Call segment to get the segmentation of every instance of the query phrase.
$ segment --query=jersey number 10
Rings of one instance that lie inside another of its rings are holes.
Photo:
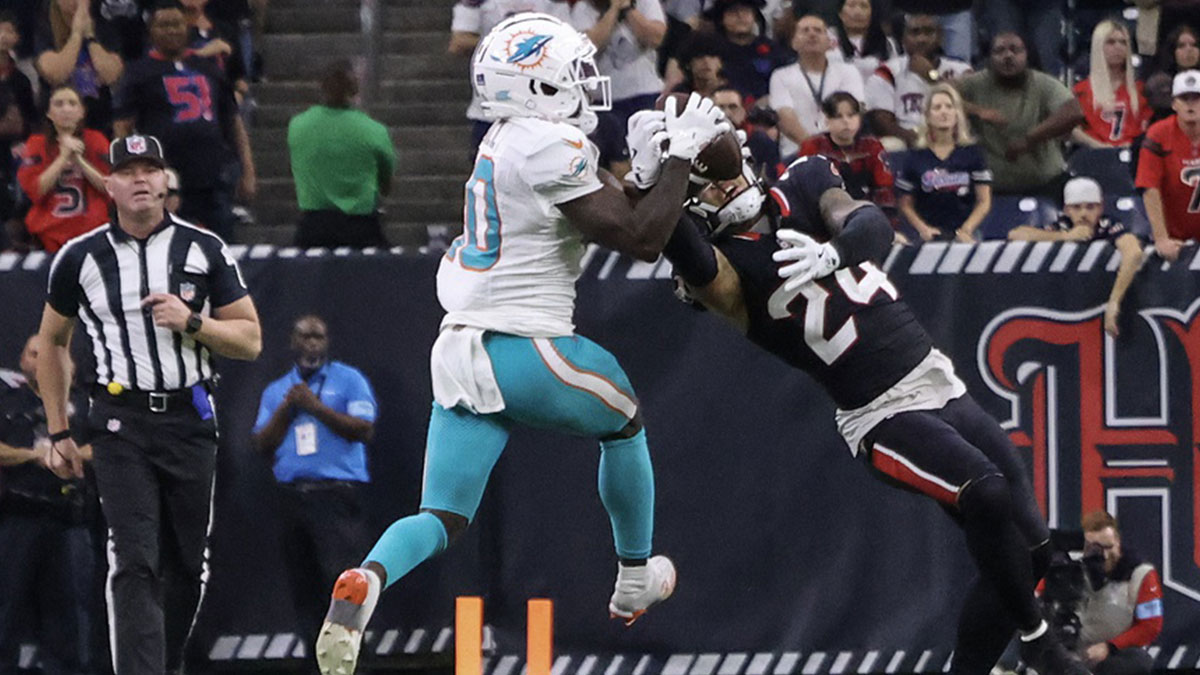
[[[446,256],[452,260],[457,257],[459,264],[465,269],[473,271],[484,271],[491,268],[499,260],[501,244],[501,221],[496,201],[493,159],[481,154],[476,162],[474,172],[465,185],[464,218],[464,232],[453,241]]]

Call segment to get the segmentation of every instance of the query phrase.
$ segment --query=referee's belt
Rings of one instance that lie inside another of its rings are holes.
[[[122,389],[119,394],[114,394],[104,387],[98,385],[94,390],[94,396],[110,404],[118,406],[148,410],[155,413],[165,413],[171,411],[177,411],[187,406],[194,406],[194,393],[192,387],[180,389],[161,391],[148,391],[129,389]],[[204,386],[202,383],[194,386]]]

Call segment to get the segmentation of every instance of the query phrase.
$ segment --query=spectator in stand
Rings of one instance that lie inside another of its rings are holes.
[[[0,11],[0,222],[8,222],[16,206],[14,196],[16,161],[12,155],[29,134],[31,125],[37,118],[37,111],[30,79],[17,68],[13,55],[16,47],[20,42],[17,17],[9,11]]]
[[[1063,70],[1064,35],[1063,30],[1065,0],[988,0],[982,3],[982,16],[993,39],[1005,33],[1013,33],[1024,36],[1028,35],[1037,53],[1037,62],[1043,71],[1057,77]]]
[[[109,172],[107,157],[109,147],[108,140],[100,132],[85,127],[85,105],[79,93],[69,86],[61,85],[51,92],[45,132],[32,135],[26,142],[18,177],[21,187],[32,203],[25,220],[28,232],[35,237],[46,251],[55,252],[66,242],[103,224],[108,221],[108,204],[105,177]]]
[[[255,50],[255,45],[261,42],[266,22],[269,0],[211,0],[207,9],[209,15],[214,19],[239,28],[239,34],[241,43],[239,51],[243,57],[245,70],[255,82],[261,73],[261,56]]]
[[[758,100],[768,95],[770,80],[773,72],[790,60],[788,54],[766,36],[766,22],[761,10],[765,5],[764,0],[717,0],[704,14],[715,25],[725,75],[730,85],[742,94],[746,106],[753,107]]]
[[[894,220],[896,207],[893,189],[894,178],[887,164],[886,151],[878,139],[862,132],[861,103],[847,92],[836,92],[823,101],[822,106],[828,131],[808,137],[801,146],[800,156],[822,155],[836,162],[848,192],[856,199],[871,201],[882,209]]]
[[[143,56],[147,48],[146,39],[146,27],[143,18],[143,10],[149,8],[153,0],[88,0],[91,4],[92,15],[97,23],[97,30],[111,35],[114,41],[112,45],[124,62],[130,62]]]
[[[177,2],[162,0],[149,17],[150,42],[153,48],[147,56],[130,64],[117,89],[114,128],[118,138],[135,133],[155,136],[162,142],[165,155],[179,173],[182,185],[180,217],[211,229],[227,242],[233,240],[234,218],[232,208],[235,187],[244,199],[252,199],[256,189],[256,178],[248,134],[239,115],[232,86],[212,60],[189,54],[187,25],[182,6]]]
[[[971,72],[970,65],[962,61],[940,56],[942,31],[936,17],[929,14],[911,14],[905,16],[902,37],[905,54],[890,59],[880,66],[866,82],[866,106],[871,127],[877,135],[884,139],[885,145],[897,150],[914,146],[917,141],[917,129],[925,122],[926,99],[933,84],[943,80],[952,80]]]
[[[752,120],[744,105],[741,94],[735,89],[725,87],[715,91],[711,97],[715,105],[722,110],[735,128],[746,133],[745,147],[750,150],[751,155],[750,159],[756,174],[764,177],[772,183],[784,169],[781,163],[778,142],[779,131],[776,125],[756,123]],[[754,112],[761,118],[763,112],[770,112],[769,109],[756,108]]]
[[[666,34],[666,17],[659,0],[586,0],[572,5],[569,23],[587,35],[597,49],[596,64],[600,73],[611,78],[612,110],[598,112],[598,127],[591,136],[600,151],[600,163],[618,176],[623,176],[630,170],[628,150],[625,142],[626,124],[629,117],[639,111],[653,108],[665,85],[656,70],[656,50]]]
[[[453,7],[450,39],[447,50],[450,54],[466,57],[471,55],[482,36],[490,32],[492,28],[506,17],[523,12],[539,12],[567,18],[569,10],[566,5],[548,0],[458,0]],[[465,114],[472,124],[472,139],[470,160],[474,161],[479,144],[492,122],[484,113],[479,97],[474,92]]]
[[[1135,185],[1142,192],[1147,216],[1150,222],[1156,251],[1166,260],[1175,261],[1186,240],[1200,239],[1200,213],[1191,207],[1200,177],[1195,174],[1200,163],[1200,70],[1185,70],[1176,75],[1173,82],[1174,115],[1151,125],[1141,148]]]
[[[668,69],[668,62],[674,57],[678,55],[683,46],[700,25],[701,14],[704,8],[704,0],[666,0],[662,3],[666,17],[667,31],[660,49],[657,65],[660,72],[664,73],[664,79],[671,83],[667,77]]]
[[[1104,310],[1104,329],[1113,337],[1119,336],[1118,324],[1122,301],[1143,259],[1141,244],[1136,236],[1127,230],[1123,223],[1104,215],[1104,198],[1099,184],[1093,178],[1077,177],[1068,181],[1064,188],[1063,211],[1055,222],[1042,228],[1024,225],[1011,229],[1008,234],[1009,240],[1038,241],[1068,241],[1083,242],[1107,240],[1116,247],[1121,257],[1121,264]]]
[[[692,34],[682,48],[679,55],[679,62],[682,66],[683,79],[672,91],[686,93],[695,92],[711,97],[716,90],[729,86],[724,74],[723,65],[720,54],[721,50],[713,35],[701,32],[697,32]]]
[[[836,21],[830,28],[831,45],[830,56],[831,60],[849,62],[858,69],[865,83],[881,64],[897,55],[895,43],[884,32],[879,13],[874,11],[870,0],[842,0]]]
[[[1128,146],[1146,130],[1152,111],[1142,91],[1142,83],[1135,79],[1129,35],[1124,25],[1111,20],[1105,20],[1096,25],[1092,35],[1089,77],[1075,85],[1073,89],[1085,117],[1086,122],[1072,131],[1072,137],[1080,146],[1100,148]]]
[[[908,153],[895,185],[900,192],[899,210],[923,241],[954,239],[961,242],[975,242],[975,231],[990,210],[992,176],[983,152],[971,136],[960,96],[952,86],[946,83],[939,83],[932,88],[926,103],[925,122],[919,131],[916,148]]]
[[[834,92],[845,91],[861,102],[864,98],[863,82],[858,70],[851,64],[832,61],[828,58],[829,44],[828,30],[824,20],[813,13],[799,18],[792,45],[799,55],[798,63],[780,68],[771,76],[770,85],[771,107],[779,114],[779,127],[783,135],[780,144],[781,154],[785,159],[797,153],[800,144],[809,136],[825,131],[825,118],[821,111],[822,101]]]
[[[1179,25],[1166,38],[1163,48],[1158,51],[1154,72],[1145,80],[1145,94],[1153,111],[1151,123],[1156,122],[1173,114],[1172,103],[1172,84],[1174,76],[1184,70],[1200,68],[1200,34],[1189,25]]]
[[[937,2],[930,2],[926,0],[893,0],[892,9],[907,14],[932,14],[941,31],[943,51],[945,55],[958,61],[970,63],[975,55],[975,30],[972,9],[972,0],[944,0]]]
[[[46,12],[35,36],[36,66],[42,80],[42,92],[45,97],[51,89],[67,83],[82,95],[88,111],[86,126],[106,133],[112,128],[112,99],[110,87],[116,84],[123,72],[124,65],[119,53],[120,38],[105,24],[97,25],[92,16],[88,0],[48,0]]]
[[[395,165],[395,152],[386,127],[353,107],[359,86],[349,60],[334,62],[326,71],[321,82],[323,102],[295,116],[288,124],[288,148],[301,216],[297,230],[295,244],[302,247],[369,246],[386,246],[378,214],[381,197],[389,192]]]
[[[239,104],[249,91],[249,84],[240,45],[238,30],[235,26],[210,18],[206,10],[210,0],[181,0],[188,27],[189,45],[195,55],[213,59],[222,70],[233,87]]]
[[[985,71],[966,76],[957,83],[968,113],[974,120],[976,133],[987,156],[987,162],[993,173],[993,188],[997,193],[1038,195],[1057,201],[1067,177],[1061,144],[1057,139],[1066,135],[1084,119],[1079,102],[1063,84],[1047,74],[1029,69],[1025,41],[1016,33],[1006,32],[994,36],[989,52],[989,65]]]
[[[35,56],[34,47],[34,41],[28,38],[36,34],[37,27],[46,10],[42,3],[28,0],[0,0],[0,11],[11,12],[16,18],[17,32],[26,39],[17,44],[15,50],[19,61],[31,60]]]

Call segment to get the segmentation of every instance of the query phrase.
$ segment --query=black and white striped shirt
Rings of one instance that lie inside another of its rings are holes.
[[[184,388],[213,376],[209,350],[189,336],[154,325],[150,311],[142,309],[141,300],[154,292],[178,295],[192,310],[204,316],[249,294],[238,268],[220,237],[169,214],[145,240],[138,240],[111,223],[68,241],[54,258],[50,268],[47,303],[57,312],[68,317],[79,316],[92,340],[99,385],[116,382],[124,387],[144,391],[162,391]]]

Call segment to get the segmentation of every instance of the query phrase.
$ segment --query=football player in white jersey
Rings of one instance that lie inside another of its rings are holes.
[[[611,615],[631,624],[652,604],[669,597],[675,585],[674,565],[664,556],[651,556],[654,497],[653,473],[638,403],[626,375],[609,352],[573,332],[574,288],[587,240],[650,262],[657,258],[681,214],[692,161],[706,144],[731,127],[709,100],[693,95],[680,111],[672,98],[658,124],[637,124],[638,132],[667,147],[665,163],[642,164],[634,182],[655,184],[633,207],[618,183],[597,168],[597,150],[586,137],[610,102],[608,80],[596,73],[593,44],[580,32],[548,15],[523,12],[499,23],[481,42],[472,59],[472,83],[486,110],[496,121],[483,140],[465,190],[464,229],[442,260],[437,279],[439,301],[447,311],[430,358],[435,402],[429,426],[420,512],[392,523],[360,566],[340,576],[315,650],[323,675],[353,673],[363,632],[381,591],[457,539],[474,516],[491,470],[503,450],[512,426],[522,424],[596,438],[600,443],[599,492],[611,522],[618,563],[617,581],[608,606]]]

